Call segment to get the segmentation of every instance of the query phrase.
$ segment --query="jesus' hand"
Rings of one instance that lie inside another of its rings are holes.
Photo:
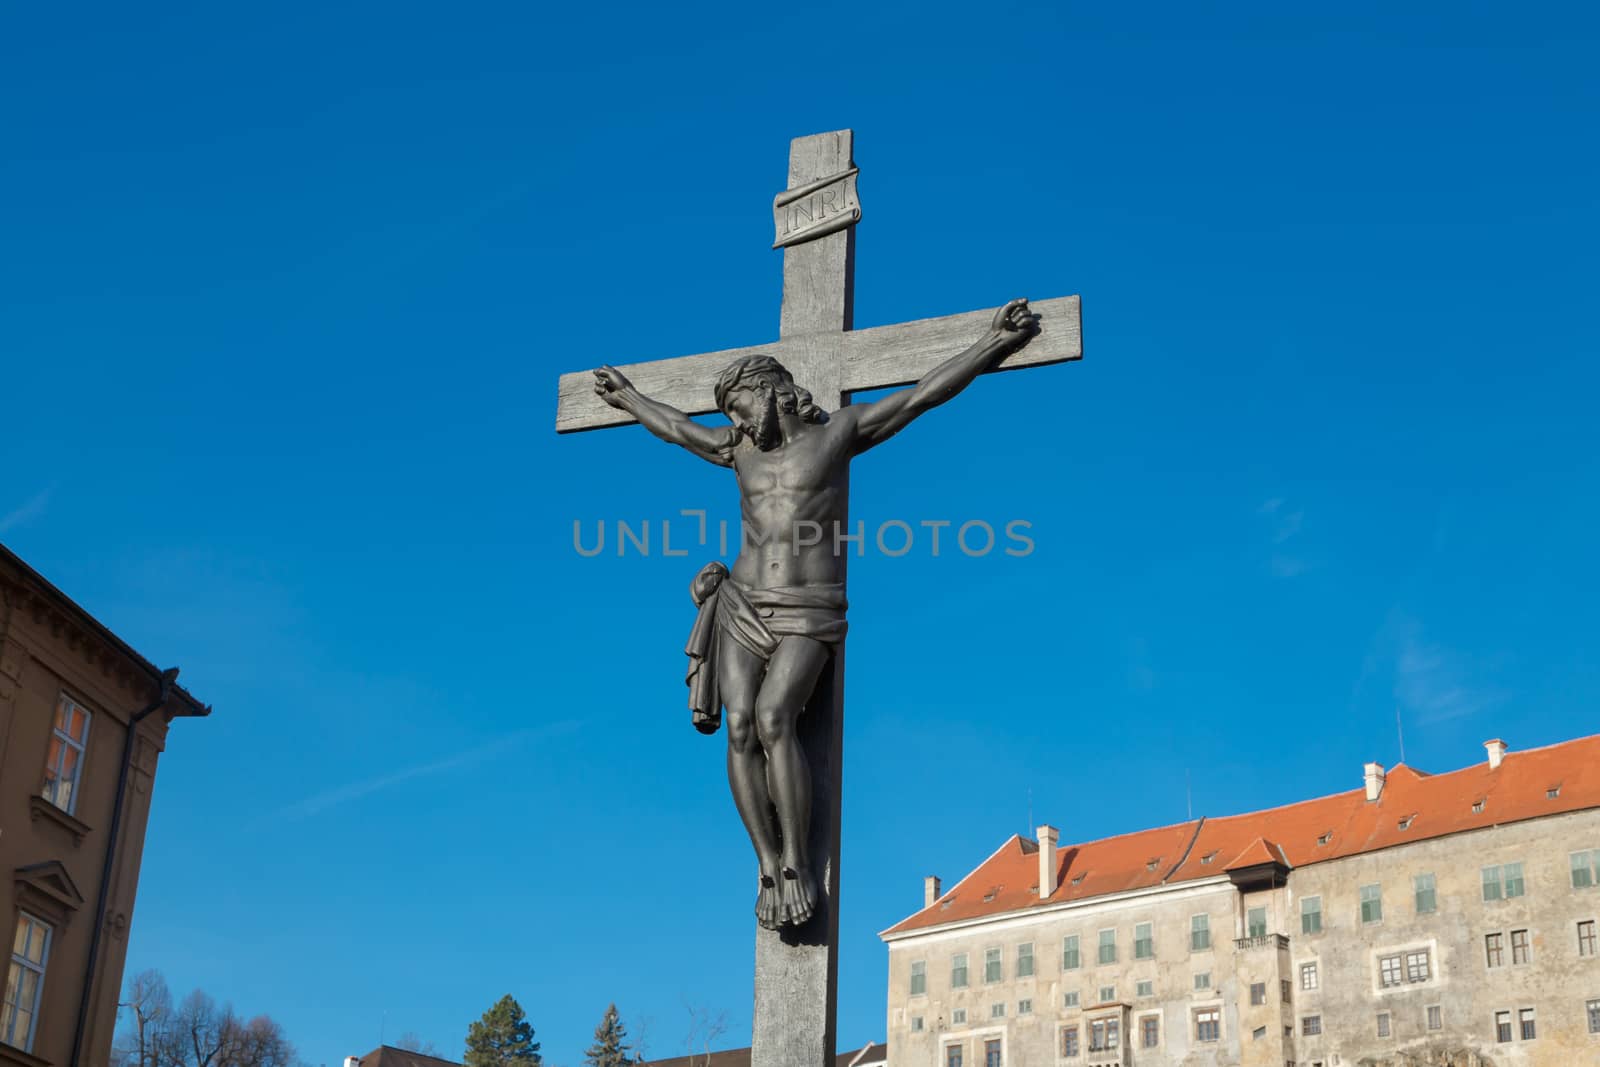
[[[996,312],[991,328],[993,336],[1003,344],[1008,351],[1022,347],[1038,330],[1039,316],[1030,311],[1026,298],[1012,300]]]
[[[619,371],[607,364],[593,371],[595,378],[594,392],[610,406],[620,409],[624,407],[623,394],[632,390],[632,383]]]

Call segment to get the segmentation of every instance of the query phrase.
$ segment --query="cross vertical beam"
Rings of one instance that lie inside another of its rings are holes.
[[[840,642],[796,726],[812,778],[812,811],[808,848],[820,889],[820,908],[810,921],[800,929],[757,930],[752,1046],[752,1067],[832,1067],[835,1058],[838,961],[840,827],[842,792],[843,681],[845,644]],[[781,331],[786,362],[796,380],[824,409],[835,410],[846,402],[843,353],[844,334],[852,328],[855,227],[784,249]],[[789,189],[842,172],[852,165],[852,132],[845,130],[793,139],[790,147]]]

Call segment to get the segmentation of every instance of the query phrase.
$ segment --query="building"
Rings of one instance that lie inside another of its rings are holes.
[[[463,1067],[460,1063],[420,1052],[387,1045],[382,1045],[361,1057],[346,1057],[343,1062],[343,1067]]]
[[[102,1066],[108,1062],[157,764],[172,718],[210,713],[175,682],[177,670],[160,671],[4,547],[0,545],[0,874],[0,918],[14,934],[0,1014],[0,1067]]]
[[[1015,835],[949,891],[929,878],[921,910],[881,934],[889,949],[889,1067],[1140,1067],[1153,1064],[1331,1067],[1422,1065],[1530,1067],[1600,1064],[1600,735],[1519,753],[1491,740],[1484,761],[1446,775],[1366,764],[1360,788],[1279,808],[1185,823],[1064,847],[1048,825],[1032,841]]]

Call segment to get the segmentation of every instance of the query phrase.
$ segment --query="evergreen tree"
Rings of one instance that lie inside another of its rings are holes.
[[[613,1002],[608,1008],[595,1032],[595,1043],[586,1051],[584,1059],[585,1067],[629,1067],[637,1061],[630,1058],[630,1052],[626,1042],[626,1030],[620,1019],[616,1006]]]
[[[465,1067],[541,1067],[540,1044],[533,1040],[534,1031],[517,1001],[508,993],[486,1011],[480,1021],[471,1024],[466,1040]]]

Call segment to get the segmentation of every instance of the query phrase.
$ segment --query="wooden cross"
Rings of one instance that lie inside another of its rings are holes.
[[[994,309],[853,331],[854,224],[859,218],[850,130],[796,138],[791,145],[788,188],[775,199],[776,246],[785,249],[779,341],[757,346],[619,366],[641,393],[693,415],[716,411],[712,387],[721,371],[737,358],[762,352],[776,357],[822,408],[832,411],[848,403],[851,392],[910,384],[978,338],[990,324]],[[752,1053],[754,1067],[832,1067],[835,1051],[844,648],[841,643],[799,722],[799,731],[813,779],[810,855],[818,866],[823,902],[814,920],[798,930],[757,930]],[[1071,296],[1032,303],[1041,329],[1028,344],[991,369],[1005,370],[1079,359],[1082,353],[1079,297]],[[593,374],[586,370],[561,375],[556,430],[563,433],[627,424],[634,420],[595,395]]]

